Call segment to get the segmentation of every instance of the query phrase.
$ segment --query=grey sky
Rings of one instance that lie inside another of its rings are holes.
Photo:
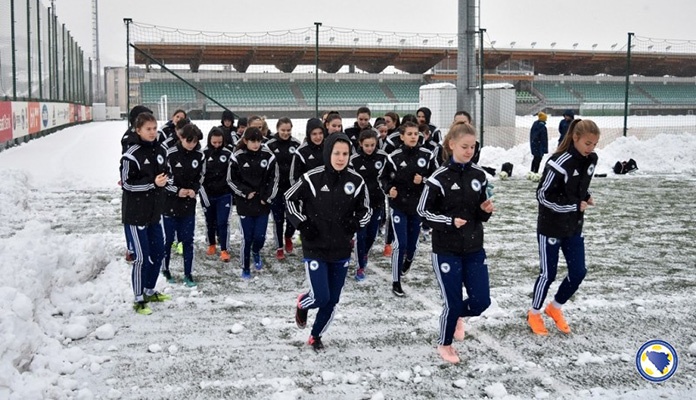
[[[100,47],[102,66],[114,66],[125,65],[125,28],[122,18],[129,17],[138,22],[184,29],[225,32],[261,32],[310,27],[316,21],[328,26],[369,30],[457,34],[458,3],[454,0],[411,0],[389,1],[363,0],[340,1],[300,0],[284,1],[250,0],[100,0],[99,5]],[[496,47],[508,47],[511,41],[517,42],[516,47],[530,47],[530,42],[537,42],[536,48],[550,48],[550,42],[557,42],[556,48],[571,48],[577,41],[579,49],[590,49],[595,42],[599,50],[608,50],[612,44],[624,45],[629,31],[643,37],[666,39],[693,39],[696,52],[696,25],[692,22],[696,11],[696,0],[593,0],[573,1],[503,0],[481,0],[481,27],[487,29],[486,42],[496,40]],[[55,0],[59,19],[64,23],[88,55],[92,54],[91,19],[91,0]]]

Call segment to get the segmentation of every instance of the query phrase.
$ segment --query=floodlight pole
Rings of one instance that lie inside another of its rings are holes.
[[[126,96],[127,102],[126,113],[130,113],[130,65],[129,61],[130,47],[130,25],[133,21],[132,18],[124,18],[123,21],[126,25],[127,32],[126,51],[127,49],[126,56]]]
[[[629,109],[628,111],[629,91],[630,80],[631,62],[631,57],[632,37],[635,33],[629,32],[628,35],[627,58],[626,75],[625,90],[624,113],[623,132],[623,136],[626,137],[627,135],[627,120]]]
[[[319,80],[318,74],[319,65],[318,67],[319,61],[319,27],[323,24],[320,22],[314,22],[316,34],[315,39],[315,117],[319,118]]]
[[[484,145],[484,79],[484,75],[485,71],[484,64],[484,35],[487,29],[481,28],[479,30],[480,39],[479,43],[480,75],[479,83],[480,95],[480,111],[479,122],[480,126],[479,130],[480,142],[480,146],[483,147]]]

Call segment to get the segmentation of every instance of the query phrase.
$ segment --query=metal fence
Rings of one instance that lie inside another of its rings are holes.
[[[68,31],[67,27],[58,20],[53,9],[42,4],[41,0],[0,0],[0,99],[16,101],[34,101],[39,100],[60,101],[84,104],[92,104],[93,83],[91,61]]]

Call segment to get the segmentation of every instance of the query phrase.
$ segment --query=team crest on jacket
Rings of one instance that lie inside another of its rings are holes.
[[[313,260],[309,262],[309,266],[310,270],[315,271],[319,268],[319,263],[317,262],[319,261]]]
[[[263,168],[266,168],[268,164],[268,161],[264,159],[260,162],[260,166]]]
[[[554,245],[557,243],[557,239],[555,238],[548,238],[547,240],[548,244],[553,246]]]
[[[354,184],[351,182],[347,182],[344,186],[344,191],[347,195],[351,195],[355,192],[356,188],[355,184]]]
[[[449,272],[451,268],[449,264],[448,263],[444,263],[440,265],[440,268],[443,273],[447,273]]]
[[[374,165],[377,170],[381,169],[383,165],[382,161],[376,161]]]
[[[473,179],[471,182],[471,187],[473,190],[477,192],[481,190],[481,181],[480,183],[477,179]]]
[[[219,159],[220,161],[220,162],[224,163],[227,162],[227,157],[225,155],[221,155]]]
[[[193,160],[192,162],[192,166],[194,169],[198,167],[199,163],[198,164],[198,160]]]
[[[398,216],[394,216],[393,219],[394,223],[399,223],[400,221],[400,217]]]
[[[293,154],[295,153],[296,149],[296,147],[290,147],[289,150],[290,153]]]
[[[427,162],[424,158],[419,158],[417,162],[417,165],[422,168],[426,166]]]
[[[163,163],[164,165],[164,158],[161,154],[157,156],[157,160],[158,164],[162,165]]]
[[[592,176],[595,169],[595,165],[593,164],[591,164],[588,168],[587,172],[588,176]]]

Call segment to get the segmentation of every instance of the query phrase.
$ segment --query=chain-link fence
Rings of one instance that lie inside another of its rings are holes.
[[[91,104],[92,98],[93,79],[90,65],[91,61],[68,31],[67,27],[59,21],[52,9],[43,5],[41,0],[0,0],[0,99],[15,101],[35,101],[39,100],[58,101],[85,104]]]

